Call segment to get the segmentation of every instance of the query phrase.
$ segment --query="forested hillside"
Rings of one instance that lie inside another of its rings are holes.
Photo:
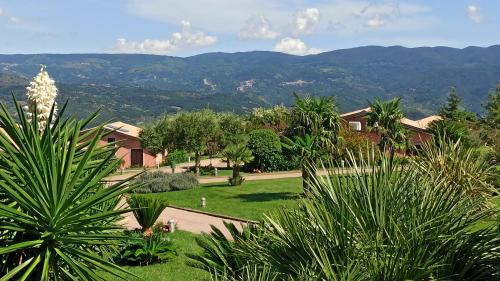
[[[38,72],[40,64],[45,64],[51,76],[57,81],[61,94],[59,100],[71,100],[70,112],[80,114],[102,108],[103,118],[113,117],[129,121],[140,122],[162,113],[185,109],[209,107],[218,110],[245,112],[253,107],[284,103],[289,106],[293,101],[292,93],[336,96],[341,110],[346,111],[366,105],[367,101],[377,96],[384,99],[396,96],[403,96],[403,105],[408,115],[417,116],[434,112],[444,100],[450,86],[455,86],[468,109],[480,113],[488,92],[500,81],[500,45],[486,48],[473,47],[458,49],[443,47],[425,48],[379,47],[372,46],[335,51],[301,57],[272,52],[211,53],[184,58],[164,56],[119,54],[13,55],[0,55],[0,98],[4,101],[10,101],[9,95],[14,92],[21,100],[28,80]]]

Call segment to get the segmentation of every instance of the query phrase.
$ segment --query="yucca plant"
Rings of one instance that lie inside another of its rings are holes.
[[[142,228],[143,233],[147,234],[147,235],[151,234],[151,229],[160,215],[163,211],[168,205],[166,201],[155,198],[138,195],[134,195],[127,199],[127,202],[130,208],[132,208],[134,216],[139,224]]]
[[[474,148],[463,144],[460,139],[455,141],[437,135],[434,141],[424,143],[417,157],[412,158],[413,166],[417,168],[420,173],[437,181],[442,181],[448,188],[459,189],[464,192],[471,200],[481,202],[481,206],[484,207],[491,205],[491,199],[496,190],[493,185],[491,179],[494,175],[494,167],[482,157],[475,152]]]
[[[240,230],[233,223],[223,222],[229,233],[229,237],[226,237],[222,231],[214,226],[211,226],[212,231],[207,236],[195,238],[197,243],[204,251],[203,254],[186,254],[191,259],[187,262],[190,266],[210,272],[217,278],[233,278],[237,279],[242,277],[244,268],[248,261],[248,257],[253,254],[245,250],[246,245],[259,238],[262,231],[261,227],[257,225],[249,225]]]
[[[102,252],[116,246],[124,237],[117,231],[121,228],[116,223],[127,210],[117,208],[120,196],[135,187],[125,185],[129,179],[105,187],[99,182],[120,165],[120,159],[114,159],[115,147],[108,145],[99,145],[104,133],[102,125],[82,133],[82,129],[95,119],[96,113],[85,120],[65,119],[61,117],[65,110],[64,105],[59,117],[55,117],[52,111],[43,129],[38,126],[36,110],[30,121],[15,100],[18,121],[12,116],[4,105],[0,104],[0,127],[4,129],[0,136],[0,235],[0,255],[2,280],[104,280],[98,272],[110,272],[118,276],[126,276],[127,272],[102,257]]]
[[[247,267],[267,268],[280,276],[280,280],[465,280],[497,280],[500,276],[500,239],[493,227],[474,230],[476,224],[495,215],[496,211],[489,209],[472,212],[481,204],[477,201],[469,199],[460,188],[452,188],[440,181],[422,174],[413,166],[394,168],[387,156],[381,155],[377,165],[371,161],[350,164],[354,174],[344,174],[340,170],[331,172],[326,176],[312,176],[311,181],[311,196],[301,201],[296,209],[282,209],[271,215],[265,220],[260,233],[242,243],[237,240],[223,251],[215,251],[216,243],[201,255],[209,260],[211,253],[216,257],[204,263],[220,265],[220,260],[239,258],[228,271],[241,272]]]

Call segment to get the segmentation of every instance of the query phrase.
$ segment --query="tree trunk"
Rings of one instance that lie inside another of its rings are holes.
[[[230,162],[229,158],[225,159],[227,160],[226,165],[227,163],[227,168],[228,168],[232,167],[230,166]]]
[[[195,152],[195,172],[196,176],[200,176],[200,156],[199,152]]]
[[[305,196],[309,196],[310,192],[309,181],[310,175],[305,163],[303,164],[302,165],[302,171],[303,187],[303,191]]]
[[[238,177],[239,177],[239,172],[240,166],[238,165],[234,165],[233,167],[233,171],[232,176],[234,179]]]

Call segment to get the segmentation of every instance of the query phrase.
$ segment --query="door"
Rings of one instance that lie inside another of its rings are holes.
[[[138,166],[141,167],[143,166],[143,150],[141,149],[132,149],[131,152],[131,166],[136,167]]]

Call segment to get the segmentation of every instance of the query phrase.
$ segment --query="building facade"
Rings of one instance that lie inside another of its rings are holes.
[[[101,144],[112,143],[116,143],[117,148],[116,157],[122,159],[122,168],[137,167],[155,167],[163,161],[163,154],[160,153],[156,155],[152,154],[146,149],[142,147],[139,136],[141,129],[135,126],[121,122],[115,122],[106,125],[104,129],[111,133],[109,133],[101,139]]]
[[[406,118],[401,119],[401,124],[410,132],[408,137],[411,144],[418,148],[422,145],[422,143],[432,139],[432,134],[427,130],[431,122],[442,119],[440,116],[433,115],[422,119],[417,120],[413,120]],[[380,135],[374,130],[370,130],[367,123],[366,115],[370,112],[371,108],[364,108],[362,109],[342,114],[341,115],[342,119],[349,125],[349,128],[362,134],[368,139],[377,144],[380,142]]]

